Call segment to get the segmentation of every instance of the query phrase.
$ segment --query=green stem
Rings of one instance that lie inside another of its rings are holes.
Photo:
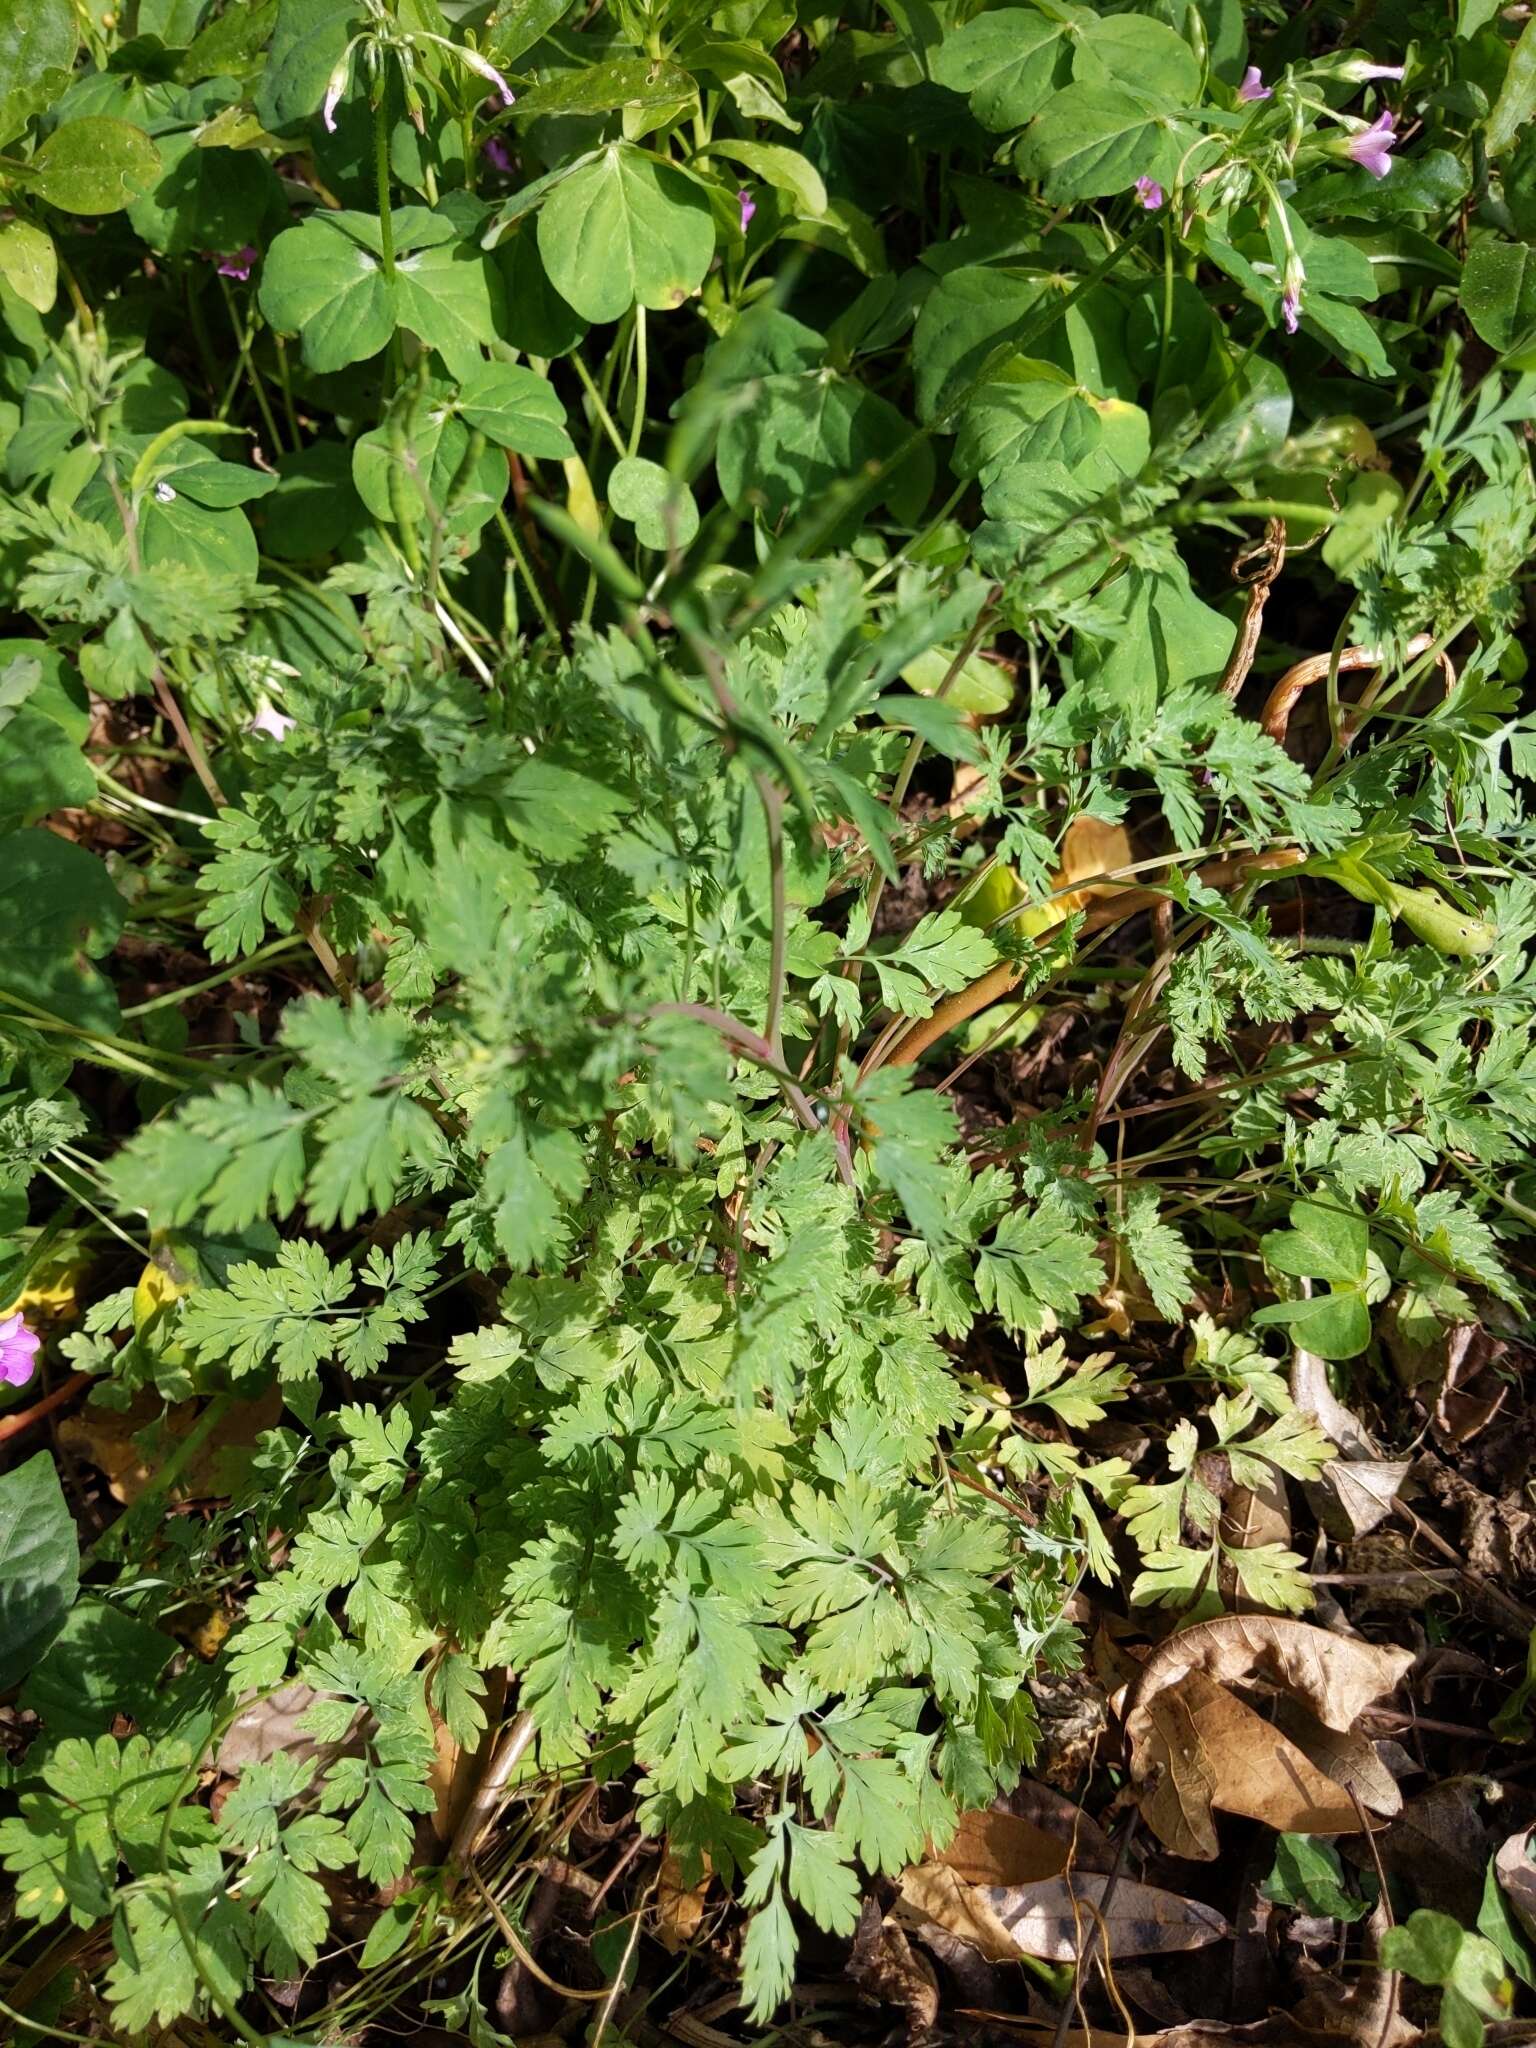
[[[386,93],[382,93],[374,111],[375,168],[380,235],[381,266],[385,278],[392,286],[395,274],[395,258],[390,193],[391,183],[390,156],[390,127]]]
[[[633,458],[638,452],[645,421],[648,365],[646,312],[644,306],[637,306],[635,312],[634,344],[635,348],[635,381],[628,453]]]
[[[593,407],[596,418],[612,443],[617,455],[622,459],[629,452],[594,380],[579,351],[569,357]]]
[[[271,942],[251,955],[200,982],[175,988],[161,995],[123,1010],[121,1014],[125,1020],[149,1014],[166,1007],[186,1002],[285,954],[306,952],[307,946],[289,937]]]
[[[188,1434],[179,1443],[127,1511],[104,1530],[84,1554],[83,1562],[96,1563],[123,1552],[124,1546],[156,1516],[159,1504],[211,1437],[236,1397],[226,1392],[211,1399]]]
[[[557,640],[560,636],[558,627],[540,587],[533,573],[524,550],[504,510],[498,505],[495,517],[512,558],[532,598],[535,608],[546,631]]]

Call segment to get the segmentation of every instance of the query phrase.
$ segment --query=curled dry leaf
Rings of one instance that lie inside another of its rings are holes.
[[[866,1995],[905,2010],[908,2040],[920,2039],[932,2029],[939,2016],[940,1998],[937,1977],[928,1958],[912,1948],[900,1926],[882,1915],[874,1900],[867,1900],[859,1921],[847,1967],[849,1975]]]
[[[1413,1659],[1409,1652],[1380,1649],[1291,1619],[1263,1616],[1228,1616],[1178,1632],[1154,1649],[1126,1694],[1125,1721],[1133,1779],[1140,1793],[1143,1813],[1161,1840],[1176,1853],[1199,1860],[1213,1860],[1219,1849],[1213,1809],[1252,1817],[1282,1832],[1333,1834],[1356,1831],[1359,1817],[1347,1792],[1290,1739],[1227,1689],[1227,1684],[1265,1679],[1306,1707],[1325,1728],[1347,1735],[1362,1708],[1394,1688]]]
[[[1294,1352],[1290,1390],[1297,1409],[1311,1415],[1342,1454],[1325,1467],[1319,1479],[1306,1489],[1309,1500],[1328,1533],[1340,1539],[1368,1535],[1388,1516],[1409,1469],[1409,1462],[1384,1459],[1373,1437],[1332,1392],[1324,1360],[1300,1347]]]
[[[1536,1942],[1536,1863],[1532,1859],[1533,1840],[1536,1830],[1521,1830],[1507,1838],[1496,1852],[1494,1864],[1497,1881],[1509,1903],[1512,1912],[1527,1936]]]
[[[1359,1730],[1343,1732],[1326,1728],[1299,1703],[1283,1699],[1278,1705],[1275,1718],[1280,1730],[1338,1785],[1353,1791],[1368,1810],[1389,1819],[1402,1811],[1403,1799],[1399,1784],[1382,1756],[1383,1746]]]
[[[1136,1715],[1156,1691],[1176,1680],[1185,1671],[1197,1669],[1220,1684],[1267,1682],[1305,1703],[1327,1727],[1343,1732],[1352,1728],[1362,1710],[1396,1688],[1414,1660],[1410,1651],[1366,1643],[1289,1617],[1225,1616],[1177,1632],[1155,1647],[1143,1665],[1127,1699],[1127,1729],[1134,1735]]]

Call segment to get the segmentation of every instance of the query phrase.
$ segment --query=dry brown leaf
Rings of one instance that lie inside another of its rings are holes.
[[[1219,1531],[1222,1544],[1226,1550],[1258,1548],[1271,1544],[1289,1548],[1293,1531],[1284,1478],[1271,1467],[1257,1488],[1234,1486],[1224,1502]],[[1266,1611],[1243,1592],[1234,1567],[1223,1565],[1223,1592],[1238,1612],[1261,1612]]]
[[[121,1412],[89,1406],[59,1423],[59,1441],[103,1472],[114,1500],[130,1506],[151,1482],[157,1468],[199,1420],[204,1404],[193,1399],[167,1409],[152,1389],[145,1388]],[[282,1391],[275,1385],[253,1400],[232,1403],[192,1460],[171,1493],[174,1500],[195,1500],[213,1497],[219,1492],[218,1461],[224,1452],[250,1449],[262,1431],[276,1427],[282,1412]],[[163,1421],[159,1450],[133,1442],[136,1435]]]
[[[1313,1762],[1338,1784],[1353,1791],[1367,1809],[1384,1818],[1395,1817],[1403,1808],[1401,1789],[1380,1753],[1380,1745],[1359,1731],[1342,1732],[1325,1728],[1297,1702],[1282,1699],[1276,1707],[1276,1724]]]
[[[1369,1535],[1388,1518],[1412,1464],[1409,1460],[1337,1458],[1324,1468],[1319,1480],[1307,1488],[1308,1497],[1326,1531],[1340,1541]]]
[[[900,1926],[882,1915],[874,1900],[867,1900],[861,1915],[847,1966],[849,1977],[869,1996],[902,2009],[906,2013],[908,2041],[920,2040],[937,2022],[940,2004],[938,1981],[929,1959],[913,1950]]]
[[[1077,817],[1068,828],[1062,843],[1060,869],[1053,886],[1058,890],[1083,881],[1087,885],[1055,900],[1063,917],[1083,908],[1094,897],[1114,893],[1115,884],[1094,884],[1092,878],[1116,872],[1132,865],[1135,859],[1129,835],[1122,824],[1108,824],[1087,814]]]
[[[1396,1688],[1414,1660],[1411,1651],[1369,1644],[1289,1617],[1223,1616],[1176,1632],[1152,1649],[1127,1697],[1126,1726],[1134,1740],[1137,1715],[1152,1695],[1187,1670],[1197,1669],[1220,1684],[1255,1683],[1262,1679],[1306,1703],[1325,1726],[1344,1732],[1352,1728],[1362,1710]]]
[[[1413,1660],[1410,1652],[1380,1648],[1285,1617],[1233,1615],[1180,1630],[1153,1649],[1125,1695],[1124,1714],[1132,1771],[1146,1818],[1167,1846],[1186,1856],[1209,1861],[1219,1853],[1212,1808],[1253,1817],[1281,1831],[1320,1834],[1356,1831],[1359,1819],[1348,1796],[1289,1739],[1225,1688],[1231,1684],[1266,1680],[1309,1708],[1325,1727],[1347,1734],[1363,1708],[1393,1689]]]
[[[1130,1767],[1146,1820],[1171,1852],[1196,1860],[1212,1860],[1220,1853],[1212,1808],[1257,1819],[1281,1832],[1333,1835],[1354,1830],[1359,1824],[1348,1795],[1272,1725],[1193,1664],[1137,1706]]]
[[[1373,1459],[1379,1455],[1379,1447],[1358,1419],[1334,1395],[1328,1380],[1326,1363],[1319,1357],[1299,1347],[1294,1353],[1290,1384],[1291,1399],[1298,1410],[1312,1415],[1325,1434],[1345,1453],[1358,1458]]]
[[[966,1883],[982,1886],[1009,1886],[1030,1883],[1056,1875],[1068,1866],[1068,1845],[1054,1835],[1009,1812],[995,1808],[963,1814],[954,1835],[943,1853],[929,1859],[950,1869]]]
[[[1097,1873],[1075,1873],[1017,1887],[984,1889],[988,1910],[1011,1938],[1017,1952],[1052,1962],[1076,1961],[1096,1921],[1101,1921],[1100,1950],[1111,1963],[1122,1957],[1173,1953],[1202,1947],[1230,1935],[1229,1924],[1214,1908],[1170,1892],[1122,1878],[1110,1889],[1110,1879]]]
[[[687,1948],[696,1937],[704,1915],[704,1904],[710,1881],[708,1868],[695,1886],[686,1886],[683,1881],[681,1863],[669,1846],[662,1856],[654,1902],[653,1933],[668,1953],[677,1954]]]
[[[1536,1941],[1536,1866],[1531,1857],[1534,1830],[1522,1830],[1506,1839],[1496,1853],[1494,1861],[1497,1880],[1508,1901],[1513,1914],[1528,1937]]]
[[[898,1882],[898,1901],[893,1915],[904,1924],[919,1929],[931,1924],[975,1949],[990,1963],[1016,1961],[1019,1951],[990,1908],[986,1891],[966,1884],[954,1871],[934,1862],[905,1869]]]
[[[1402,1812],[1375,1841],[1388,1875],[1412,1886],[1416,1904],[1443,1912],[1469,1926],[1475,1923],[1485,1883],[1486,1868],[1494,1846],[1483,1811],[1484,1780],[1450,1777],[1431,1785],[1406,1802]]]
[[[264,1762],[279,1754],[301,1757],[341,1755],[344,1745],[322,1745],[299,1728],[299,1721],[322,1695],[306,1683],[292,1682],[265,1696],[252,1696],[223,1735],[213,1761],[221,1773],[236,1773],[247,1763]],[[354,1728],[362,1721],[364,1710],[359,1709]]]

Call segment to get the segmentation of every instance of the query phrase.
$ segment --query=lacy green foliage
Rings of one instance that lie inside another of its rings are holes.
[[[1536,761],[1515,633],[1536,515],[1532,36],[1488,7],[1383,6],[1370,53],[1336,47],[1342,6],[894,3],[831,19],[770,5],[138,0],[133,34],[64,0],[0,0],[1,585],[31,636],[0,644],[0,1297],[86,1260],[87,1314],[63,1347],[102,1401],[284,1399],[207,1522],[140,1514],[56,1649],[97,1674],[24,1756],[0,1844],[23,1919],[113,1923],[105,1996],[129,2033],[237,2006],[256,1977],[290,1978],[332,1942],[330,1872],[404,1890],[378,1912],[346,2026],[395,1994],[369,1976],[409,1948],[432,1974],[459,1874],[418,1864],[437,1724],[474,1746],[499,1666],[536,1731],[523,1773],[635,1774],[642,1824],[747,1906],[744,1999],[766,2019],[792,1986],[799,1922],[847,1934],[869,1874],[897,1872],[1029,1762],[1032,1674],[1079,1661],[1065,1601],[1084,1575],[1183,1616],[1312,1600],[1299,1554],[1231,1541],[1223,1492],[1318,1475],[1332,1447],[1287,1393],[1290,1344],[1335,1361],[1401,1359],[1488,1307],[1522,1310],[1536,1207],[1535,902],[1524,791]],[[1087,1021],[1081,1093],[962,1114],[957,1065],[1055,1015]],[[297,1680],[317,1755],[246,1765],[213,1816],[197,1768],[240,1700]],[[1448,2039],[1499,2010],[1484,1943],[1416,1913],[1394,1963],[1445,1989]],[[1163,908],[1109,946],[1063,855],[1082,820],[1136,835],[1109,884],[1154,888]],[[1278,518],[1294,551],[1244,694],[1230,558]],[[1096,1450],[1095,1428],[1158,1352],[1175,1362],[1176,1415],[1139,1468]],[[213,1664],[124,1691],[113,1673],[168,1665],[154,1588],[182,1605],[238,1599],[239,1622]],[[1299,745],[1254,716],[1279,670],[1332,640],[1378,656],[1316,685]],[[1013,995],[912,1066],[901,1037],[997,969]],[[915,875],[938,895],[892,919],[890,886]],[[74,845],[43,826],[63,806],[93,822]]]

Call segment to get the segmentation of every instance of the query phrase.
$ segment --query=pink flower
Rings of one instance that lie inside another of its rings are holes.
[[[280,744],[297,723],[295,718],[276,709],[269,700],[263,699],[259,709],[246,728],[249,733],[267,736]]]
[[[1346,62],[1338,67],[1337,75],[1353,83],[1361,84],[1377,79],[1403,80],[1406,68],[1401,65],[1377,65],[1361,58]]]
[[[1135,180],[1133,188],[1142,207],[1149,211],[1155,211],[1162,207],[1165,195],[1162,186],[1148,175],[1142,175]]]
[[[495,87],[503,106],[509,107],[515,103],[515,96],[503,75],[487,60],[474,51],[462,46],[454,46],[459,57],[473,72]]]
[[[1298,331],[1300,310],[1300,288],[1292,287],[1284,293],[1281,306],[1282,315],[1288,333],[1294,334]]]
[[[248,244],[232,254],[220,256],[217,266],[217,274],[242,282],[248,281],[253,266],[258,259],[258,250]]]
[[[1353,135],[1347,145],[1347,153],[1354,162],[1378,179],[1385,177],[1392,167],[1391,151],[1395,143],[1394,116],[1387,110],[1368,128]]]
[[[1260,68],[1256,66],[1249,66],[1237,90],[1238,100],[1246,103],[1266,100],[1272,96],[1272,89],[1264,84]]]
[[[322,109],[323,124],[329,134],[336,133],[336,109],[347,89],[350,78],[352,52],[354,45],[350,42],[328,78]]]
[[[28,1328],[21,1311],[0,1322],[0,1383],[15,1387],[25,1386],[31,1379],[36,1367],[36,1357],[41,1345],[40,1337]]]
[[[504,141],[497,134],[486,137],[481,146],[482,153],[495,170],[503,175],[510,176],[513,170],[512,162]]]
[[[757,206],[748,189],[742,188],[737,194],[740,211],[740,226],[742,234],[746,234],[749,225],[757,210]]]

